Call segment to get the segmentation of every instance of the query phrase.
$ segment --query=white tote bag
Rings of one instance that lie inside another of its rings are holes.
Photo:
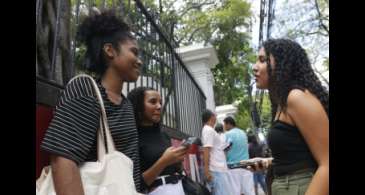
[[[95,162],[84,162],[79,168],[84,191],[86,195],[133,195],[140,194],[136,191],[133,176],[133,164],[132,160],[122,153],[116,150],[112,139],[107,121],[106,114],[102,98],[98,86],[92,77],[82,74],[84,75],[79,75],[73,78],[70,82],[74,79],[80,77],[85,77],[91,80],[101,107],[101,111],[100,128],[97,137],[97,152],[98,160]],[[36,182],[36,195],[56,195],[53,182],[51,167],[49,166],[43,168],[41,175]],[[105,147],[103,129],[105,131],[108,153]]]

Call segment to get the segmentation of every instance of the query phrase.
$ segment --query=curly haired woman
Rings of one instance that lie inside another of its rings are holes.
[[[322,87],[321,83],[311,67],[309,60],[305,51],[298,43],[287,39],[272,39],[263,43],[263,47],[259,50],[258,59],[253,69],[257,87],[261,89],[268,89],[272,106],[272,126],[268,135],[268,143],[272,152],[274,160],[264,160],[263,166],[266,168],[271,165],[273,176],[273,182],[271,186],[271,191],[273,195],[304,195],[325,195],[329,194],[329,117],[328,119],[329,100],[328,93],[326,89]],[[257,165],[251,168],[254,170],[259,170],[263,168]]]

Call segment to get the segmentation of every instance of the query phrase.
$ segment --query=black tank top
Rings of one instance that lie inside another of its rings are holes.
[[[275,175],[283,175],[294,172],[301,169],[308,168],[316,168],[317,164],[314,158],[298,128],[282,121],[277,120],[273,124],[268,134],[268,144],[271,150],[273,158],[273,170]]]

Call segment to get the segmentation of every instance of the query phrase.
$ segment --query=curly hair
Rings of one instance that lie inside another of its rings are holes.
[[[288,39],[269,39],[263,43],[263,47],[267,56],[266,60],[268,65],[269,85],[270,96],[272,112],[272,121],[274,121],[278,106],[280,106],[281,110],[285,111],[287,107],[287,100],[289,92],[293,89],[307,90],[313,94],[318,98],[325,110],[328,117],[329,113],[329,100],[328,91],[323,86],[311,67],[308,57],[304,49],[296,42]],[[269,59],[270,54],[274,57],[275,63],[275,68],[273,69]]]
[[[135,40],[135,37],[131,34],[129,25],[120,18],[118,18],[114,11],[110,10],[106,10],[99,14],[95,14],[85,18],[81,25],[78,27],[77,36],[77,40],[81,43],[85,44],[86,48],[85,61],[83,65],[86,70],[95,73],[99,76],[103,75],[107,68],[107,64],[104,56],[103,47],[105,43],[111,43],[114,49],[115,49],[119,52],[120,50],[119,43],[128,40]]]
[[[153,88],[149,87],[137,87],[130,91],[127,96],[128,100],[132,103],[133,108],[137,127],[141,126],[143,118],[144,108],[144,102],[145,92],[149,90],[157,91]],[[156,125],[161,125],[159,124],[153,124]]]

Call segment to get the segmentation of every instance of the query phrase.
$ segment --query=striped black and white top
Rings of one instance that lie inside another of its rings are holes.
[[[74,161],[78,164],[88,161],[97,161],[96,147],[97,129],[99,129],[100,115],[100,107],[90,80],[86,78],[82,77],[75,79],[65,87],[60,97],[55,110],[54,116],[47,130],[41,146],[42,149],[53,154],[61,156]],[[144,184],[140,170],[138,146],[138,134],[134,117],[133,106],[124,95],[121,105],[117,105],[111,102],[107,97],[104,87],[98,81],[98,86],[100,90],[104,103],[110,130],[116,149],[130,158],[134,164],[134,179],[137,190],[139,191],[141,183]]]

